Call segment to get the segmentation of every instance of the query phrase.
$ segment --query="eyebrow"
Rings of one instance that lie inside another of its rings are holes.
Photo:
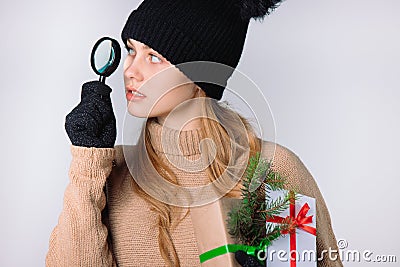
[[[142,48],[147,50],[151,49],[148,45],[144,44],[143,43]],[[133,45],[130,41],[129,39],[128,42],[128,43],[132,45]]]

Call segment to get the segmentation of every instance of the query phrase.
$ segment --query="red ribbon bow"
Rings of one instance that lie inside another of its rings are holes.
[[[310,208],[307,202],[304,204],[296,216],[295,215],[295,206],[294,199],[291,199],[290,204],[290,214],[285,218],[278,216],[274,216],[266,220],[268,221],[266,222],[281,223],[289,222],[289,228],[286,230],[282,230],[282,234],[290,233],[290,253],[291,257],[290,264],[291,267],[296,267],[296,253],[292,254],[294,252],[296,252],[296,234],[295,232],[296,228],[299,228],[315,236],[316,236],[316,228],[306,225],[312,223],[312,219],[313,215],[309,216],[306,216]]]

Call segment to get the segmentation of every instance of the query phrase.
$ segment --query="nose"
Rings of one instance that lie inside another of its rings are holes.
[[[125,60],[124,65],[124,76],[129,79],[135,79],[138,81],[142,81],[144,77],[142,72],[141,63],[138,57],[136,57],[128,55]]]

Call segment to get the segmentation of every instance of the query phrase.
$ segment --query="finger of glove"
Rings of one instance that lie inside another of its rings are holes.
[[[104,122],[108,121],[114,116],[113,112],[111,99],[108,92],[108,95],[103,95],[96,92],[94,87],[85,86],[87,83],[83,85],[82,93],[82,97],[81,104],[85,103],[84,105],[89,102],[92,103],[95,108],[102,114],[102,118]]]
[[[235,253],[235,258],[238,263],[243,267],[263,267],[256,258],[252,256],[247,254],[246,252],[240,250],[236,252]]]
[[[96,107],[103,116],[102,118],[103,122],[102,129],[100,136],[100,140],[102,140],[104,145],[107,147],[113,147],[115,142],[116,136],[116,121],[115,116],[113,110],[111,100],[108,104],[102,101],[98,101],[96,98],[95,103],[96,101]]]
[[[109,121],[104,127],[101,134],[100,139],[104,145],[104,147],[110,147],[110,148],[114,147],[115,142],[116,138],[116,122],[115,117]]]
[[[109,86],[99,81],[91,81],[83,84],[82,87],[81,96],[81,100],[82,100],[88,97],[92,98],[94,97],[105,101],[109,101],[110,99],[110,94],[112,90]]]
[[[103,116],[97,107],[94,101],[88,102],[82,102],[69,113],[66,118],[66,127],[68,131],[74,134],[81,134],[79,135],[85,134],[89,136],[98,136],[103,123]]]
[[[92,98],[88,98],[84,101],[82,103],[82,109],[86,109],[87,112],[98,120],[99,120],[100,124],[100,128],[102,128],[106,124],[113,119],[115,119],[115,116],[112,107],[111,101],[108,102],[95,97]]]
[[[112,89],[107,85],[101,82],[97,81],[91,81],[83,84],[81,98],[81,102],[91,102],[95,103],[96,107],[101,113],[105,122],[109,121],[114,116],[112,106],[110,95]]]
[[[71,141],[84,146],[107,147],[113,147],[116,139],[116,127],[115,116],[113,112],[111,103],[105,103],[95,98],[88,98],[87,100],[80,103],[69,115],[67,119],[66,128],[69,127],[68,131]]]
[[[95,129],[91,129],[87,125],[88,121],[89,121],[87,117],[78,116],[82,113],[78,113],[76,114],[72,113],[67,116],[65,126],[66,131],[70,139],[72,144],[77,146],[92,147],[105,147],[101,139],[94,134]]]

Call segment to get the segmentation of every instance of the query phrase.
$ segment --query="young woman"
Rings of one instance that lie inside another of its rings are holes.
[[[221,99],[230,71],[220,86],[193,79],[195,73],[178,65],[185,62],[204,61],[222,63],[234,69],[237,65],[242,51],[249,20],[264,15],[276,6],[275,2],[225,0],[213,1],[163,0],[145,0],[129,17],[122,32],[122,39],[128,51],[124,64],[124,78],[128,112],[133,116],[147,118],[136,146],[114,146],[116,134],[115,120],[110,98],[111,88],[97,81],[85,83],[82,88],[81,102],[66,116],[65,128],[71,141],[72,160],[69,173],[70,181],[65,191],[64,206],[57,225],[51,235],[45,266],[200,266],[198,250],[189,208],[222,197],[240,198],[241,178],[249,157],[260,151],[272,160],[272,169],[287,177],[289,188],[295,188],[300,193],[317,199],[317,244],[318,256],[325,250],[337,248],[327,207],[315,181],[300,159],[289,149],[275,143],[261,140],[255,133],[248,121],[233,110],[217,101]],[[242,266],[260,266],[252,257],[236,257]],[[332,261],[325,257],[317,266],[342,266],[340,260]]]

